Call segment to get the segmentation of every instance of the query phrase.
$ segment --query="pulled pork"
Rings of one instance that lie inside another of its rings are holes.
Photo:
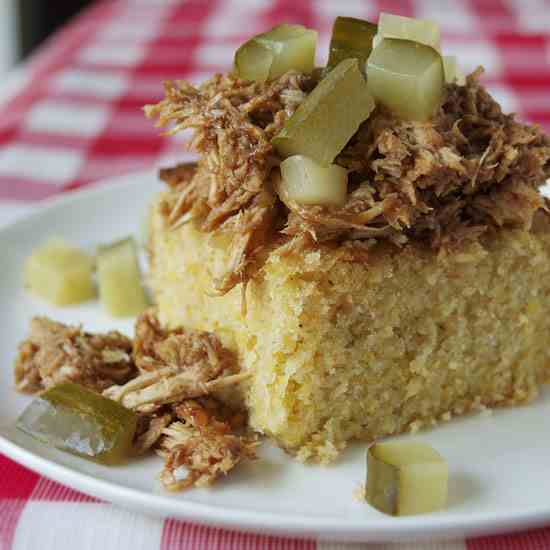
[[[133,350],[133,359],[140,372],[145,373],[154,371],[160,368],[171,367],[186,369],[193,369],[209,372],[208,378],[214,377],[224,371],[235,371],[236,365],[235,359],[232,353],[223,347],[217,336],[213,333],[182,328],[170,330],[162,328],[153,307],[139,316],[135,325],[135,336]]]
[[[236,373],[236,362],[233,354],[223,346],[217,337],[212,333],[181,328],[170,330],[161,327],[154,309],[150,309],[141,315],[136,322],[133,358],[141,374],[121,386],[112,386],[105,391],[104,395],[138,412],[147,413],[156,411],[165,405],[209,394],[224,387],[238,384],[250,376],[246,373]]]
[[[271,139],[281,128],[305,97],[313,82],[311,77],[292,71],[270,84],[262,84],[240,80],[232,75],[217,75],[197,89],[185,81],[165,83],[166,99],[154,106],[145,106],[147,117],[158,117],[159,126],[175,121],[171,134],[189,127],[195,130],[193,145],[203,155],[196,168],[180,167],[160,174],[164,179],[171,182],[174,200],[164,205],[169,225],[174,228],[193,220],[205,231],[220,229],[233,234],[232,253],[228,270],[215,281],[215,289],[222,294],[252,277],[259,267],[255,259],[274,234],[280,204],[270,184],[271,173],[280,162],[271,145]]]
[[[212,395],[219,390],[237,385],[251,377],[249,373],[238,373],[236,360],[213,333],[180,328],[169,330],[161,326],[154,309],[148,309],[136,321],[133,357],[140,374],[122,386],[112,386],[104,391],[104,395],[139,413],[141,417],[139,433],[136,442],[136,450],[141,453],[155,447],[165,459],[165,466],[160,479],[169,490],[182,490],[194,485],[200,486],[209,485],[222,474],[226,474],[241,461],[255,456],[256,438],[234,431],[243,428],[244,413],[240,410],[221,403]],[[177,481],[174,471],[184,465],[189,472],[184,481]]]
[[[259,444],[257,437],[239,433],[244,423],[244,415],[236,414],[213,399],[203,399],[202,401],[188,400],[174,408],[175,415],[178,419],[163,430],[159,453],[165,460],[165,466],[161,474],[161,481],[166,488],[173,491],[183,490],[193,485],[203,487],[211,485],[218,477],[225,475],[244,459],[256,459],[256,451]],[[182,465],[187,471],[187,475],[182,479],[178,479],[177,474]]]
[[[158,413],[140,415],[138,419],[137,433],[134,444],[134,449],[137,455],[143,454],[155,447],[162,435],[165,428],[172,423],[174,417],[173,410],[165,410]]]
[[[29,337],[20,344],[15,364],[15,381],[18,392],[34,393],[64,382],[75,382],[96,391],[101,391],[115,384],[123,384],[133,377],[136,371],[131,357],[132,341],[114,330],[105,334],[93,334],[84,332],[80,326],[70,326],[42,317],[32,318]]]
[[[161,480],[169,490],[182,490],[193,485],[202,486],[210,484],[245,459],[254,458],[258,443],[256,438],[245,433],[245,413],[240,408],[224,404],[214,396],[220,390],[236,386],[249,378],[250,373],[238,373],[235,358],[212,333],[183,329],[168,330],[161,327],[153,308],[140,315],[136,323],[134,342],[117,332],[102,334],[87,334],[79,327],[68,326],[43,317],[33,318],[29,337],[20,346],[15,365],[16,388],[21,392],[34,393],[66,381],[76,382],[119,402],[139,415],[134,450],[139,455],[155,448],[166,460]],[[175,471],[182,466],[187,467],[189,473],[184,482],[176,480]]]
[[[468,77],[465,86],[447,84],[445,101],[431,121],[424,123],[398,120],[380,107],[376,109],[334,161],[349,170],[349,192],[347,204],[341,208],[299,205],[288,200],[284,205],[273,191],[273,179],[277,177],[280,160],[270,142],[315,84],[314,79],[292,71],[272,83],[261,84],[240,80],[232,75],[219,75],[197,88],[185,82],[165,83],[166,98],[158,104],[144,108],[148,117],[158,117],[159,125],[174,124],[170,134],[189,127],[196,131],[192,145],[203,155],[197,165],[185,165],[161,172],[161,177],[171,188],[163,207],[169,225],[175,228],[191,220],[204,231],[222,230],[233,234],[231,261],[226,273],[215,281],[217,290],[223,293],[255,276],[266,250],[281,247],[279,253],[292,253],[321,242],[332,241],[347,246],[359,262],[369,258],[364,243],[384,239],[402,247],[406,242],[420,242],[438,250],[451,248],[467,240],[475,240],[491,228],[513,226],[529,229],[535,212],[546,205],[537,189],[550,175],[550,139],[537,127],[521,124],[505,113],[478,81],[482,70],[478,69]]]
[[[176,403],[186,399],[207,395],[222,388],[240,383],[250,378],[250,373],[243,373],[221,377],[217,377],[220,373],[216,366],[211,365],[207,368],[202,368],[198,366],[188,368],[168,367],[140,375],[122,386],[111,386],[103,392],[104,396],[120,403],[130,409],[144,413],[149,413],[157,410],[166,404]]]

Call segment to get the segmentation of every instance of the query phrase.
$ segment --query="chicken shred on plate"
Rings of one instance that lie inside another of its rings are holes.
[[[17,391],[28,393],[34,393],[64,382],[75,382],[99,392],[114,384],[124,384],[137,373],[131,357],[133,341],[115,330],[104,334],[93,334],[83,331],[81,326],[71,326],[56,322],[44,317],[36,317],[31,320],[29,336],[20,344],[15,366],[15,379]]]
[[[161,328],[154,309],[149,309],[136,320],[134,341],[119,333],[93,334],[83,332],[81,327],[70,326],[42,317],[33,318],[29,336],[20,346],[15,368],[16,387],[21,392],[36,393],[62,382],[70,381],[78,383],[117,401],[139,414],[134,450],[138,455],[155,448],[165,459],[165,466],[160,479],[169,490],[182,490],[193,485],[208,486],[243,460],[255,458],[258,439],[245,431],[245,411],[223,403],[216,396],[216,390],[237,385],[249,377],[248,373],[238,373],[233,356],[212,333],[183,329],[169,330]],[[177,481],[174,472],[183,465],[189,472],[185,482]]]

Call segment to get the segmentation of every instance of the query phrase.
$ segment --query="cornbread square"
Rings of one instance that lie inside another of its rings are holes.
[[[253,373],[245,398],[253,428],[272,437],[284,448],[304,459],[333,460],[349,439],[369,440],[431,425],[442,419],[487,407],[516,405],[536,398],[538,386],[550,377],[550,315],[550,224],[543,214],[537,215],[532,230],[497,229],[444,255],[414,243],[399,249],[382,241],[370,249],[368,263],[351,262],[345,247],[321,245],[300,255],[271,252],[259,273],[249,281],[246,290],[246,311],[242,307],[241,285],[219,297],[212,292],[214,276],[225,271],[230,255],[230,236],[219,232],[202,233],[192,223],[169,230],[161,209],[162,195],[152,210],[150,282],[156,299],[161,322],[171,328],[181,325],[216,332],[225,345],[237,353],[242,368]]]

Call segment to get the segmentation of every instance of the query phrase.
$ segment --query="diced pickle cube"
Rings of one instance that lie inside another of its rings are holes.
[[[374,48],[385,38],[407,40],[415,42],[431,47],[440,52],[441,48],[441,41],[440,28],[435,22],[428,20],[418,19],[385,13],[381,13],[379,18],[378,27],[378,34],[374,41]]]
[[[282,178],[278,186],[279,194],[284,203],[289,199],[304,205],[341,206],[345,204],[347,196],[347,170],[337,165],[322,166],[311,159],[301,155],[296,155],[288,158],[280,164]]]
[[[238,76],[244,79],[260,82],[277,78],[292,69],[306,73],[310,73],[313,69],[317,37],[317,32],[299,25],[281,24],[269,31],[255,36],[240,47],[235,54],[235,68]]]
[[[32,401],[18,419],[16,427],[44,443],[79,456],[107,464],[121,463],[130,456],[138,419],[135,413],[116,402],[106,398],[80,385],[72,383],[63,383],[46,391]]]
[[[99,248],[97,259],[98,280],[101,303],[112,317],[123,317],[136,315],[142,312],[148,305],[148,300],[141,282],[141,278],[135,242],[131,237],[110,245]]]
[[[264,82],[268,80],[273,60],[275,55],[271,48],[253,39],[251,39],[244,44],[237,50],[234,63],[236,72],[240,78],[260,82]]]
[[[410,120],[427,121],[441,104],[444,88],[443,64],[440,54],[430,47],[409,41],[403,40],[384,39],[373,51],[367,62],[367,79],[368,89],[377,102],[385,106],[403,119]]]
[[[340,152],[364,120],[368,118],[374,107],[374,101],[367,89],[367,84],[359,69],[357,59],[346,59],[338,64],[313,90],[301,104],[272,141],[281,156],[304,155],[323,165],[329,165]]]
[[[437,451],[428,445],[420,442],[385,442],[372,445],[367,452],[367,472],[366,499],[372,506],[385,513],[399,516],[426,513],[443,509],[446,505],[448,489],[448,469],[447,464]]]
[[[445,81],[447,83],[455,83],[461,86],[465,84],[465,78],[459,66],[457,61],[456,56],[443,56],[443,61]]]
[[[355,58],[359,60],[359,67],[363,68],[366,61],[372,50],[372,41],[377,32],[377,25],[364,20],[350,17],[336,17],[333,27],[329,50],[329,56],[328,67],[333,68],[344,59]]]
[[[95,297],[96,291],[93,280],[94,260],[76,247],[72,246],[60,239],[51,239],[42,246],[34,250],[30,257],[26,260],[24,267],[24,284],[32,292],[58,306],[79,303]]]

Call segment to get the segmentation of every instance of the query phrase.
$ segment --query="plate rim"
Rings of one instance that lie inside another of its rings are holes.
[[[550,510],[526,510],[522,513],[478,515],[467,521],[463,518],[455,519],[451,516],[438,521],[438,515],[414,516],[394,518],[381,515],[381,521],[374,522],[370,520],[364,525],[354,521],[336,520],[325,517],[306,516],[223,508],[219,506],[193,502],[145,492],[102,480],[39,456],[0,435],[0,451],[10,458],[39,474],[68,487],[116,505],[125,506],[139,513],[194,522],[212,526],[252,532],[264,532],[280,536],[306,538],[317,537],[329,539],[369,542],[446,539],[503,533],[535,527],[550,519]]]
[[[381,515],[376,519],[369,518],[363,523],[357,520],[334,519],[327,516],[311,516],[233,508],[225,508],[219,505],[176,499],[167,495],[148,493],[94,477],[38,455],[18,445],[0,433],[0,451],[8,457],[41,475],[74,489],[112,503],[124,506],[144,514],[167,517],[236,530],[268,533],[279,536],[372,542],[451,538],[476,536],[509,532],[535,527],[550,522],[550,500],[547,507],[536,506],[520,511],[476,514],[472,517],[448,513],[444,516],[437,514],[396,518]],[[90,196],[107,193],[142,184],[149,177],[153,185],[156,179],[156,171],[149,169],[101,179],[85,188],[81,188],[48,198],[36,204],[34,209],[0,228],[0,239],[53,210],[64,207],[76,201],[81,201]]]

